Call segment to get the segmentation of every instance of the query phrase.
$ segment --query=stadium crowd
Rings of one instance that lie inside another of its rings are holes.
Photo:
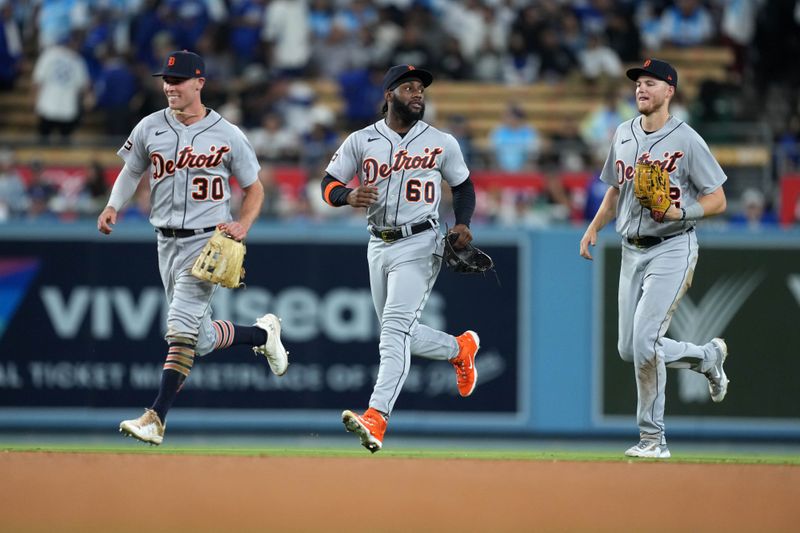
[[[203,101],[244,130],[264,165],[261,178],[269,193],[263,217],[277,219],[315,219],[342,216],[317,200],[315,179],[346,132],[373,122],[383,100],[379,82],[387,66],[406,62],[433,71],[438,79],[487,82],[514,85],[572,82],[598,86],[598,106],[577,123],[567,123],[556,133],[544,134],[527,121],[522,106],[510,104],[486,139],[474,138],[469,116],[452,117],[438,125],[456,135],[472,169],[508,172],[538,172],[544,177],[541,189],[522,192],[501,187],[481,189],[476,219],[492,223],[535,225],[581,218],[584,208],[591,214],[598,185],[592,178],[582,190],[570,189],[557,178],[560,171],[597,172],[616,124],[636,114],[632,87],[624,77],[624,66],[664,47],[723,45],[734,51],[728,82],[703,84],[695,101],[675,101],[671,111],[700,130],[702,122],[760,117],[769,122],[774,142],[773,176],[797,170],[800,163],[800,90],[800,69],[781,60],[800,51],[800,1],[787,0],[369,0],[0,0],[0,91],[12,91],[29,60],[37,96],[35,110],[41,143],[69,143],[87,111],[104,114],[105,135],[116,146],[140,118],[164,106],[160,79],[151,77],[169,51],[184,48],[203,55],[208,71]],[[16,166],[12,149],[0,150],[0,219],[49,217],[64,220],[95,216],[108,195],[108,171],[96,161],[87,161],[83,179],[52,181],[45,166],[33,164],[23,176]],[[772,224],[777,200],[771,192],[753,189],[742,195],[741,210],[732,217]],[[336,112],[320,101],[309,79],[336,80],[344,106]],[[279,185],[274,169],[283,165],[299,166],[309,176],[307,184],[290,193]],[[147,217],[147,191],[143,189],[125,215]],[[425,119],[436,123],[436,103],[430,102]]]

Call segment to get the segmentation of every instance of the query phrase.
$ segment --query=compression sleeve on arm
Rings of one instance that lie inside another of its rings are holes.
[[[347,187],[340,181],[326,173],[326,174],[321,183],[322,196],[325,202],[333,206],[342,206],[347,205],[347,197],[351,191],[351,189]]]
[[[476,204],[475,190],[470,178],[468,177],[464,182],[452,188],[453,204],[453,208],[455,216],[455,223],[469,226]]]
[[[130,169],[126,163],[120,172],[112,188],[107,205],[118,211],[133,197],[138,186],[142,173],[137,174]]]

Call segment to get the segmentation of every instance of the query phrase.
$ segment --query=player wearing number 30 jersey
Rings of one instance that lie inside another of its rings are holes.
[[[367,410],[362,414],[344,410],[342,417],[347,430],[357,434],[366,448],[373,452],[381,448],[387,420],[409,372],[411,355],[449,361],[455,366],[458,391],[463,396],[471,395],[476,383],[475,356],[479,346],[478,334],[468,331],[457,337],[420,324],[419,320],[440,269],[443,243],[439,230],[438,213],[444,179],[452,189],[456,224],[451,231],[459,236],[455,246],[462,247],[473,239],[469,226],[475,203],[474,189],[456,138],[424,122],[424,90],[434,81],[431,73],[408,65],[397,65],[388,70],[383,81],[385,118],[349,136],[333,156],[322,183],[322,195],[327,203],[336,206],[366,207],[370,238],[368,252],[371,291],[380,326],[380,360],[378,376]],[[359,185],[353,188],[344,187],[354,176]]]
[[[280,340],[280,325],[277,317],[269,313],[257,319],[255,327],[235,325],[225,320],[212,320],[210,305],[216,286],[191,275],[192,265],[217,226],[236,240],[243,240],[260,211],[264,196],[263,186],[257,179],[259,167],[254,151],[240,130],[203,105],[200,95],[205,82],[205,66],[201,57],[186,50],[169,53],[161,72],[153,75],[163,77],[163,88],[169,107],[143,118],[118,153],[126,162],[115,183],[107,206],[98,217],[98,231],[110,235],[119,210],[133,195],[144,173],[148,174],[151,202],[150,221],[157,231],[159,269],[168,301],[166,341],[168,348],[157,398],[141,417],[120,423],[120,431],[142,441],[157,445],[163,440],[167,412],[191,370],[196,356],[235,345],[247,345],[266,357],[274,373],[281,375],[287,370],[287,356]],[[230,209],[230,178],[236,178],[244,193],[239,219],[233,221]]]

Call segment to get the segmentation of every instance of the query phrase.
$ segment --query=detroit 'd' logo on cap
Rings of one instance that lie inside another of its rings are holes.
[[[170,67],[174,66],[175,62],[176,61],[174,56],[170,56],[168,59],[168,66]]]

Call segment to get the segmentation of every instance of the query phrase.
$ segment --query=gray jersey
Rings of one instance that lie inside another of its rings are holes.
[[[670,179],[670,197],[675,207],[686,207],[697,202],[698,196],[710,194],[727,180],[725,173],[714,158],[704,140],[686,123],[671,116],[660,130],[647,134],[641,127],[642,116],[638,116],[621,124],[615,133],[612,145],[600,177],[607,184],[621,189],[617,212],[616,230],[622,237],[663,236],[679,233],[695,225],[695,221],[667,221],[660,223],[653,221],[646,210],[642,208],[634,195],[633,179],[637,162],[649,162],[658,164],[668,172]]]
[[[202,120],[188,126],[178,122],[167,108],[142,118],[118,153],[134,173],[140,174],[150,169],[151,210],[150,221],[153,226],[182,229],[199,229],[230,221],[230,178],[234,174],[240,186],[247,187],[258,179],[259,165],[252,146],[238,127],[234,126],[211,109]]]
[[[437,129],[422,121],[418,121],[403,137],[388,127],[383,119],[350,135],[334,155],[326,169],[327,173],[343,183],[349,182],[353,176],[357,176],[361,184],[377,186],[379,199],[367,209],[368,224],[379,228],[396,227],[420,222],[428,219],[437,220],[442,178],[452,187],[462,183],[470,176],[458,143],[454,137]]]

